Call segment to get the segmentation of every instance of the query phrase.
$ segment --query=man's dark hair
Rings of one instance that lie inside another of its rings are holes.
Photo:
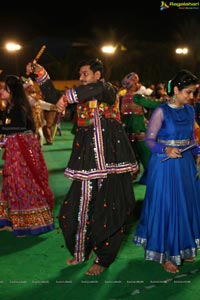
[[[104,69],[102,61],[97,58],[93,59],[89,58],[89,59],[82,60],[79,64],[78,66],[78,70],[79,72],[80,68],[87,65],[87,66],[89,65],[91,70],[94,72],[99,71],[101,73],[101,77],[100,79],[104,77],[104,73],[103,75]]]

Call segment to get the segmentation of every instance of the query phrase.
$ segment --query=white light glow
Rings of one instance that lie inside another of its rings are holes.
[[[177,48],[176,51],[177,54],[184,54],[184,55],[188,53],[188,48]]]
[[[6,49],[9,51],[17,51],[21,49],[21,46],[20,45],[15,43],[10,42],[6,44]]]
[[[115,53],[116,49],[117,48],[111,45],[106,45],[108,46],[103,46],[101,49],[103,53],[111,54]]]

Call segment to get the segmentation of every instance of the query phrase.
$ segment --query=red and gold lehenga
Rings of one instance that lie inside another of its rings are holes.
[[[42,152],[40,144],[35,135],[30,131],[20,133],[12,134],[6,136],[3,157],[4,163],[2,175],[2,186],[0,202],[0,230],[6,229],[10,228],[15,236],[30,235],[36,235],[48,232],[54,229],[54,223],[52,209],[53,209],[54,197],[48,182],[48,172]]]

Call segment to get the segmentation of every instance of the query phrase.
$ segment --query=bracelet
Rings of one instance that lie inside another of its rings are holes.
[[[166,153],[166,149],[169,148],[167,146],[163,146],[162,151],[162,153]]]

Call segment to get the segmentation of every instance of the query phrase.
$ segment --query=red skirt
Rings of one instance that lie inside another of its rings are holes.
[[[3,154],[4,165],[2,175],[2,186],[0,202],[0,229],[9,226],[13,232],[14,235],[35,235],[48,232],[54,229],[54,223],[52,210],[54,203],[54,196],[50,188],[48,181],[48,170],[43,155],[40,144],[34,134],[30,133],[21,133],[8,136],[6,139],[5,150]]]

